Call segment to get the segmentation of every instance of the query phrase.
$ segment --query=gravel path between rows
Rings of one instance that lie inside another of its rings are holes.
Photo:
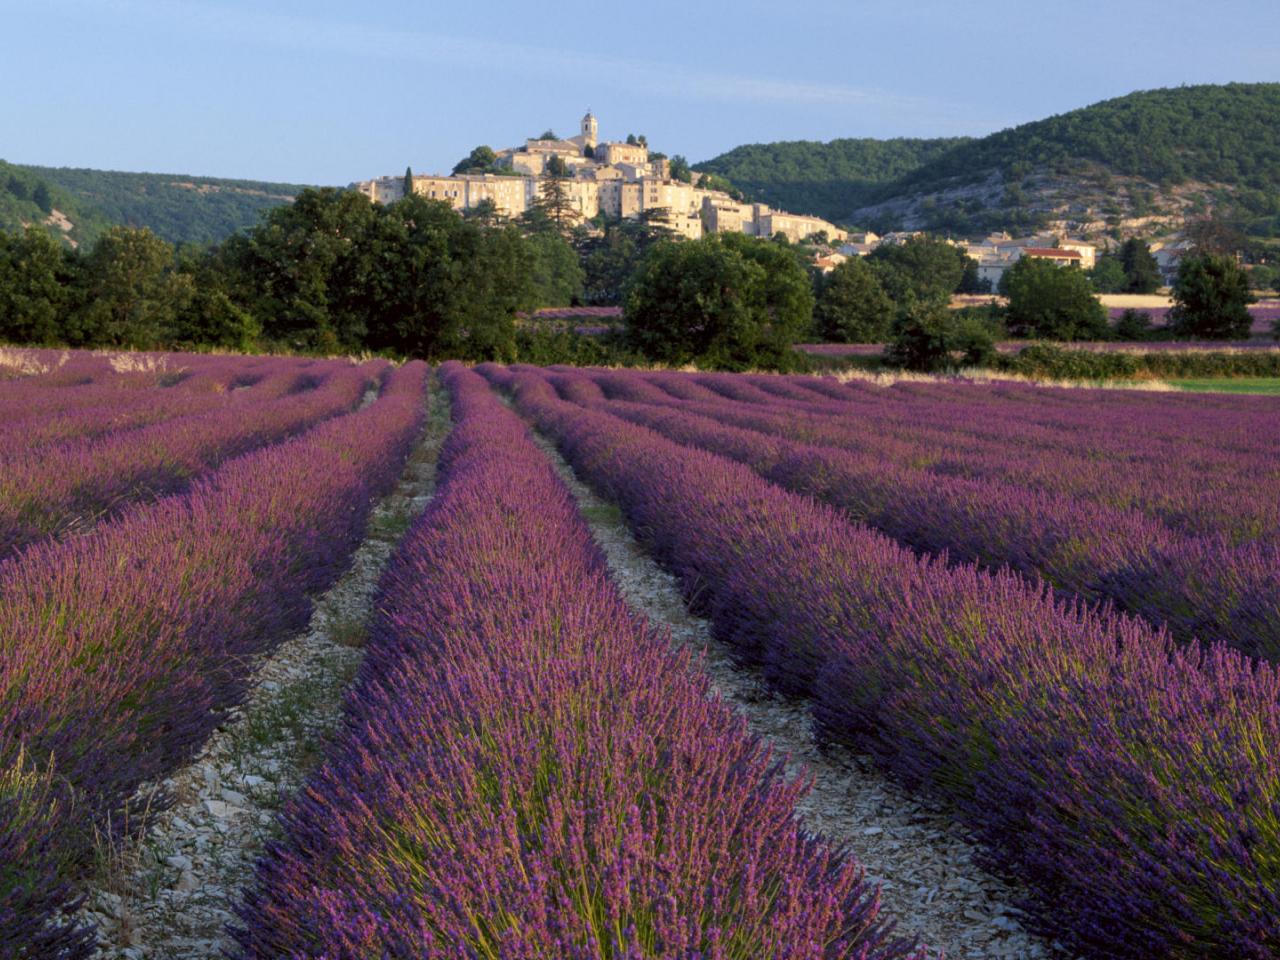
[[[753,671],[736,662],[727,646],[713,639],[708,622],[690,613],[672,576],[660,567],[635,540],[616,506],[599,497],[579,479],[547,438],[534,436],[573,493],[607,559],[612,576],[629,604],[659,627],[670,631],[674,641],[698,650],[717,694],[745,716],[751,730],[789,760],[789,772],[811,778],[814,787],[798,809],[805,827],[847,847],[865,866],[869,878],[880,884],[885,910],[900,922],[900,933],[917,935],[935,951],[944,951],[949,960],[1027,960],[1066,956],[1057,946],[1027,932],[1019,921],[1018,890],[976,866],[975,850],[945,811],[921,801],[879,771],[871,759],[841,747],[818,746],[808,706],[803,700],[779,696]]]
[[[284,799],[300,788],[324,752],[327,740],[342,716],[343,693],[363,658],[363,643],[378,578],[404,532],[433,496],[436,457],[449,428],[449,406],[446,392],[433,382],[427,426],[394,491],[373,509],[365,539],[354,556],[350,570],[317,601],[307,630],[274,650],[254,671],[254,688],[244,704],[233,710],[190,765],[136,795],[134,809],[145,810],[147,798],[161,792],[176,799],[141,840],[122,849],[102,851],[99,875],[81,917],[99,924],[99,958],[138,960],[201,960],[222,956],[235,947],[226,930],[266,841],[280,837],[277,816]]]

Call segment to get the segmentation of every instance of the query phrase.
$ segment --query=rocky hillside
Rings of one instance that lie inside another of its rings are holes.
[[[993,229],[1060,227],[1074,233],[1155,233],[1176,228],[1184,218],[1215,210],[1229,213],[1256,236],[1280,236],[1280,83],[1195,86],[1139,92],[979,138],[955,143],[868,189],[861,172],[838,172],[829,180],[815,180],[812,193],[794,192],[788,197],[793,210],[823,214],[845,223],[881,228],[923,228],[971,234]],[[758,196],[766,200],[793,181],[788,164],[754,168],[751,183]],[[834,143],[807,146],[807,166],[816,170],[846,152]],[[844,188],[857,200],[842,210],[830,209],[829,200]],[[705,165],[718,166],[736,150]],[[747,148],[760,157],[763,148]]]
[[[82,208],[67,192],[58,188],[28,169],[0,161],[0,230],[17,231],[31,225],[43,226],[72,246],[93,238],[111,224],[93,211]]]

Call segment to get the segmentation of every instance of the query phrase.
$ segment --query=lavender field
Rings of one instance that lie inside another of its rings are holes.
[[[4,351],[0,365],[0,957],[579,958],[1273,958],[1280,946],[1280,399],[919,380],[886,386],[820,377],[215,356]],[[330,669],[294,646],[323,634],[353,665],[324,679],[333,692],[327,726],[281,692],[280,676]],[[646,562],[645,591],[676,613],[660,623],[636,592]],[[353,576],[367,584],[367,600],[332,609]],[[238,747],[226,769],[211,767],[211,743]],[[211,850],[236,853],[242,872],[221,874]],[[290,769],[270,779],[287,740]]]

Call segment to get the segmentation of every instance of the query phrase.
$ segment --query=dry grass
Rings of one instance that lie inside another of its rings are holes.
[[[860,381],[882,386],[890,386],[899,382],[927,383],[932,382],[964,382],[980,385],[999,383],[1017,383],[1043,387],[1126,390],[1135,390],[1149,392],[1177,392],[1178,388],[1162,380],[1055,380],[994,371],[983,368],[961,369],[954,374],[938,375],[899,370],[875,372],[853,369],[830,374],[815,374],[815,376],[832,376],[840,382]]]
[[[114,351],[94,351],[95,355],[105,357],[113,370],[118,373],[143,373],[176,374],[188,369],[172,361],[167,355],[144,352]]]
[[[64,351],[55,358],[42,359],[37,351],[12,347],[0,347],[0,371],[22,376],[41,375],[57,369],[67,362],[70,355],[69,351]]]

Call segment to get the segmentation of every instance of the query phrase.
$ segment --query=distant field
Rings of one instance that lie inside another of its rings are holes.
[[[1280,377],[1262,377],[1260,378],[1216,378],[1171,380],[1170,383],[1182,390],[1198,392],[1215,392],[1280,395]]]

